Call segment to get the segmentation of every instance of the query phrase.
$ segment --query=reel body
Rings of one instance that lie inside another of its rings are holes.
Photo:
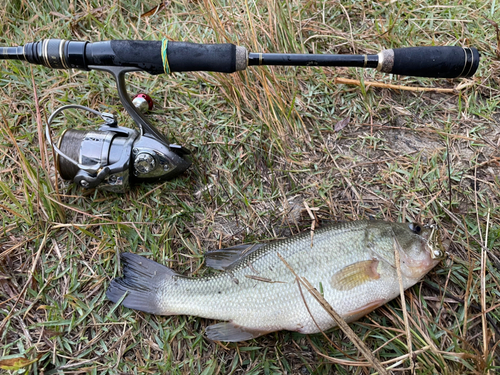
[[[132,102],[126,91],[124,75],[130,71],[135,71],[140,69],[127,67],[113,67],[100,66],[91,68],[111,72],[117,82],[117,88],[121,102],[134,121],[139,130],[119,126],[113,115],[108,113],[102,113],[80,105],[68,105],[60,108],[53,112],[49,118],[46,130],[47,138],[56,153],[56,167],[63,179],[73,181],[83,188],[98,188],[119,193],[127,191],[132,183],[139,182],[156,182],[173,178],[186,170],[192,162],[185,157],[190,153],[183,146],[168,143],[166,139],[143,115],[139,110],[145,106],[137,108]],[[58,114],[69,109],[75,109],[89,111],[101,117],[105,123],[97,130],[66,129],[60,137],[57,146],[50,142],[49,126]]]

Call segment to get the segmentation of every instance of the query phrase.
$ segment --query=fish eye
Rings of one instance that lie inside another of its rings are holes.
[[[418,224],[414,223],[410,223],[409,225],[409,229],[416,234],[420,234],[422,230],[422,227]]]

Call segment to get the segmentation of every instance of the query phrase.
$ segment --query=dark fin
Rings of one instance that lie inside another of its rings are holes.
[[[214,341],[237,342],[250,340],[265,334],[269,333],[269,331],[263,331],[249,328],[237,325],[231,322],[223,322],[208,326],[205,331],[207,337]]]
[[[370,260],[361,261],[345,267],[334,274],[331,279],[331,286],[335,289],[343,291],[352,289],[368,281],[379,279],[380,275],[377,271],[379,261],[375,259]]]
[[[107,298],[115,303],[119,301],[126,292],[127,294],[122,303],[123,306],[153,314],[164,315],[168,315],[168,311],[163,311],[157,303],[160,297],[157,294],[162,284],[176,273],[170,269],[144,257],[130,253],[122,253],[120,258],[123,266],[123,277],[112,280],[106,294]]]
[[[237,263],[242,259],[264,246],[266,244],[244,244],[242,245],[238,245],[223,249],[212,251],[205,253],[206,265],[208,267],[219,270],[229,270]]]

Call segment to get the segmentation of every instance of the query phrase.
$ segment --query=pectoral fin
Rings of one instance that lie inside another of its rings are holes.
[[[331,279],[331,285],[334,289],[344,291],[350,290],[368,281],[379,279],[380,275],[377,271],[379,261],[375,259],[370,260],[361,261],[345,267],[334,274]]]
[[[205,253],[205,258],[207,267],[219,270],[229,270],[238,262],[243,258],[254,252],[265,245],[263,244],[244,244],[223,249],[212,251]]]
[[[205,331],[208,338],[215,341],[235,342],[246,341],[260,336],[269,333],[268,331],[263,331],[240,326],[231,322],[222,322],[212,325],[208,326]]]

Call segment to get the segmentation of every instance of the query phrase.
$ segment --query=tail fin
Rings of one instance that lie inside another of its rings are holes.
[[[108,299],[115,303],[121,299],[126,292],[127,294],[122,303],[123,306],[153,314],[162,315],[169,315],[165,308],[161,303],[161,286],[176,273],[170,269],[153,261],[138,255],[130,253],[123,253],[120,258],[123,265],[123,276],[112,281],[106,293]]]

